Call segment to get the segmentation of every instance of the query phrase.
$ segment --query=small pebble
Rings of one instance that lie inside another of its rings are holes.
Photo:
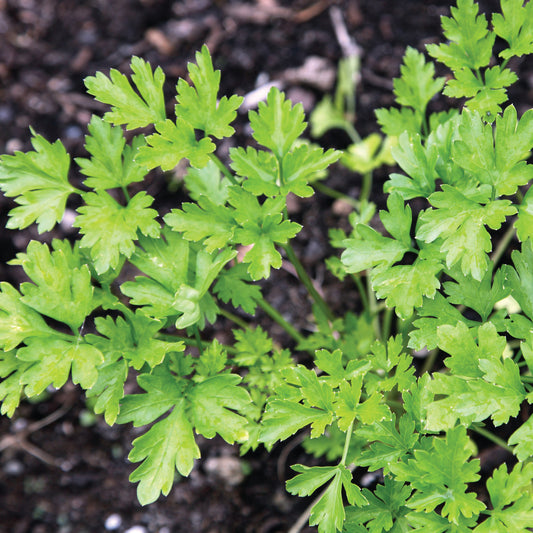
[[[108,530],[115,530],[119,528],[122,524],[122,519],[120,515],[116,513],[109,515],[105,521],[105,529]]]
[[[3,467],[4,472],[8,475],[15,476],[19,475],[24,471],[24,467],[22,463],[16,460],[11,460],[7,462],[6,462],[4,466]]]
[[[137,525],[136,525],[126,530],[126,532],[124,533],[147,533],[147,529],[145,527]]]

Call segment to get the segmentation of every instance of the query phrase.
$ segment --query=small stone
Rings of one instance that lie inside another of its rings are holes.
[[[108,530],[115,530],[119,528],[122,524],[122,519],[120,515],[116,513],[115,513],[108,516],[105,521],[105,529]]]
[[[134,526],[126,530],[125,533],[147,533],[147,529],[145,527],[137,525]]]
[[[15,460],[11,460],[7,462],[6,462],[4,466],[3,467],[5,474],[12,476],[16,476],[21,474],[24,470],[24,465],[19,461]]]

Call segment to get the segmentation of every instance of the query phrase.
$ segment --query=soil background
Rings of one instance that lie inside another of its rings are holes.
[[[89,116],[106,110],[85,93],[83,78],[114,67],[126,73],[132,54],[161,66],[167,75],[168,106],[171,111],[175,81],[187,74],[186,66],[203,43],[208,43],[216,68],[222,69],[222,93],[246,95],[268,82],[278,83],[294,102],[301,101],[307,111],[334,89],[336,66],[343,53],[332,12],[337,8],[348,34],[361,50],[361,68],[357,91],[357,116],[355,127],[363,137],[377,128],[373,110],[393,104],[392,79],[397,76],[406,45],[422,51],[427,43],[441,41],[440,16],[449,14],[450,2],[434,0],[299,0],[292,2],[215,0],[0,0],[0,153],[30,149],[30,126],[51,141],[61,138],[73,156],[81,155]],[[135,486],[127,481],[133,466],[126,459],[132,441],[140,432],[129,425],[108,427],[100,417],[94,418],[85,407],[82,393],[72,385],[32,403],[23,403],[12,420],[0,418],[0,533],[75,533],[113,531],[136,533],[269,533],[289,531],[311,500],[290,497],[284,490],[284,480],[291,475],[288,466],[297,462],[312,464],[295,439],[274,449],[272,455],[261,449],[240,458],[237,451],[217,439],[199,441],[203,457],[188,479],[177,482],[168,496],[143,509],[136,500]],[[357,306],[357,296],[326,273],[322,261],[331,254],[326,233],[332,227],[347,227],[347,217],[332,200],[319,194],[292,205],[293,218],[305,226],[295,244],[312,276],[320,283],[330,305],[342,312]],[[25,248],[30,239],[75,238],[75,231],[65,223],[40,237],[33,226],[19,233],[4,229],[12,202],[0,197],[0,279],[17,284],[22,280],[21,271],[4,264]],[[305,329],[308,301],[289,273],[282,270],[264,287],[268,300],[290,320]],[[533,105],[533,64],[518,60],[512,65],[521,78],[509,93],[520,111]],[[170,192],[167,176],[150,176],[148,192],[158,196],[158,208],[163,211],[179,205],[180,191]],[[361,178],[335,167],[327,184],[356,198]],[[323,146],[343,148],[349,141],[340,131],[321,138]],[[247,142],[246,114],[237,118],[237,142]],[[381,187],[388,170],[381,171],[374,182],[373,201],[382,202]],[[255,318],[283,344],[288,340],[260,314]],[[482,11],[496,11],[498,1],[480,1]],[[485,464],[498,460],[497,451],[490,448]],[[317,56],[322,61],[319,73],[309,67]],[[222,337],[229,334],[219,329],[210,333]],[[300,531],[316,531],[305,525]]]

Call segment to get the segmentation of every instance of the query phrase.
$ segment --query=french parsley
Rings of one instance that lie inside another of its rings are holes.
[[[243,453],[262,445],[268,449],[302,431],[309,433],[303,447],[325,464],[296,464],[285,488],[292,494],[313,497],[308,520],[321,532],[527,532],[533,523],[533,420],[529,415],[533,401],[533,196],[528,188],[533,172],[527,158],[533,148],[533,111],[520,114],[508,101],[507,88],[518,79],[508,60],[533,53],[532,2],[501,0],[501,12],[486,18],[473,0],[459,0],[442,22],[446,43],[427,45],[428,55],[451,69],[447,79],[435,77],[435,65],[421,52],[409,47],[394,89],[397,107],[375,112],[384,135],[359,139],[352,125],[355,62],[342,62],[335,98],[327,97],[312,114],[311,134],[318,137],[332,127],[342,127],[353,141],[346,151],[325,150],[300,138],[307,126],[301,104],[294,105],[276,87],[249,117],[253,144],[232,147],[225,162],[216,155],[219,141],[235,133],[232,123],[243,98],[219,95],[220,76],[205,45],[177,84],[174,112],[168,117],[163,94],[165,75],[140,58],[131,58],[131,77],[114,70],[86,78],[88,93],[111,108],[102,118],[93,117],[88,126],[85,157],[75,158],[83,182],[73,186],[72,162],[60,140],[51,143],[32,131],[33,151],[0,157],[0,189],[17,204],[9,213],[8,229],[23,229],[35,223],[40,234],[51,230],[62,219],[67,201],[75,197],[78,240],[53,240],[50,245],[34,241],[10,263],[22,267],[27,280],[18,287],[0,281],[0,397],[2,414],[13,416],[20,402],[73,380],[109,424],[130,423],[142,429],[129,454],[139,501],[145,505],[170,492],[176,475],[188,476],[201,456],[197,435],[239,444]],[[352,199],[351,233],[331,229],[331,245],[343,251],[326,264],[344,284],[357,288],[359,299],[346,314],[337,316],[317,290],[291,245],[302,226],[288,217],[287,196],[310,197],[316,189],[339,196],[320,181],[336,161],[364,176],[360,199]],[[261,283],[285,262],[290,262],[312,301],[314,325],[301,332],[264,298]],[[184,159],[189,165],[183,181],[190,199],[161,216],[142,183],[151,169],[170,171]],[[483,480],[475,440],[477,433],[505,449],[509,456]],[[372,170],[392,157],[399,167],[383,185],[388,201],[377,214],[370,192]],[[247,319],[260,309],[290,337],[290,344],[281,347],[263,326],[252,327]],[[222,318],[230,323],[231,343],[206,340],[205,327]],[[440,94],[463,99],[463,107],[433,114],[430,101]],[[364,472],[376,472],[376,486],[361,487]],[[127,378],[136,379],[137,391],[125,393]],[[504,439],[492,433],[490,427],[503,428]],[[134,136],[123,131],[146,129]]]

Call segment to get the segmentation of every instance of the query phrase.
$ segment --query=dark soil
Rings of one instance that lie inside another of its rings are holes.
[[[203,43],[208,43],[217,68],[221,68],[223,93],[249,94],[261,80],[279,81],[290,97],[310,110],[325,93],[333,91],[333,79],[328,84],[327,76],[301,80],[293,73],[314,55],[328,60],[332,74],[342,53],[329,13],[338,6],[349,33],[362,50],[356,127],[362,136],[377,130],[373,110],[392,104],[392,78],[398,75],[403,52],[408,44],[422,51],[426,43],[440,41],[440,15],[448,14],[450,2],[415,0],[298,0],[294,2],[211,0],[0,0],[0,153],[29,149],[30,126],[50,140],[60,137],[74,156],[83,154],[83,138],[91,113],[104,110],[84,92],[83,78],[111,67],[127,71],[131,55],[138,55],[163,68],[167,75],[169,109],[176,78],[186,75],[186,66]],[[114,531],[174,533],[287,532],[310,502],[289,496],[283,489],[290,463],[311,461],[293,440],[269,453],[261,450],[239,459],[237,451],[218,439],[200,441],[203,458],[188,479],[177,482],[168,496],[145,508],[139,505],[128,477],[133,467],[125,460],[137,431],[128,426],[108,427],[101,418],[93,418],[85,408],[82,393],[72,385],[35,403],[23,403],[13,419],[0,418],[0,533],[72,533]],[[331,252],[327,243],[327,228],[346,226],[346,216],[337,213],[331,200],[318,194],[312,199],[294,203],[293,217],[305,225],[295,244],[312,276],[321,282],[330,305],[344,312],[358,305],[355,297],[326,273],[322,262]],[[307,299],[293,283],[291,274],[282,270],[265,288],[268,300],[301,328],[306,326]],[[39,236],[34,228],[21,232],[0,230],[0,279],[19,283],[21,272],[4,264],[32,240],[71,237],[72,229],[61,226],[49,234]],[[521,81],[512,90],[512,99],[519,108],[532,107],[533,64],[517,63]],[[335,167],[328,185],[357,196],[360,178]],[[168,210],[178,202],[161,176],[154,176],[149,186],[161,196],[158,207]],[[341,133],[323,138],[324,145],[342,147],[347,141]],[[0,197],[0,222],[3,229],[12,203]],[[238,141],[247,139],[244,114],[237,119]],[[377,175],[374,191],[378,200],[384,173]],[[498,1],[482,1],[482,9],[493,10]],[[256,319],[266,328],[272,328],[268,320],[259,314]],[[487,462],[497,460],[494,450],[486,449]],[[271,329],[281,342],[287,342],[282,333]]]

